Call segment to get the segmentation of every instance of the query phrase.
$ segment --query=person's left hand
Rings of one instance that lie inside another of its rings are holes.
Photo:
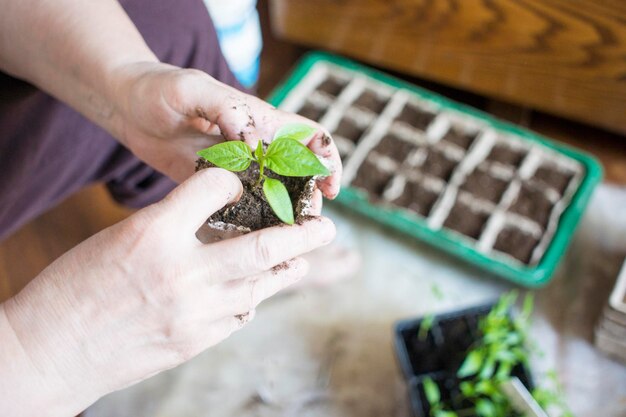
[[[222,136],[228,140],[243,140],[254,148],[259,140],[270,142],[278,128],[287,123],[304,123],[316,128],[316,132],[303,142],[316,154],[331,161],[331,176],[319,180],[318,187],[327,198],[334,198],[339,192],[342,167],[338,151],[328,132],[318,124],[298,115],[282,111],[257,98],[241,92],[218,81],[202,71],[190,69],[183,69],[160,63],[142,63],[118,70],[115,86],[117,128],[114,133],[138,158],[180,183],[193,174],[197,151],[223,140]]]

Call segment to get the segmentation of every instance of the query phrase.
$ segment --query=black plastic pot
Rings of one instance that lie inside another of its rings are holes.
[[[480,319],[488,314],[494,304],[490,304],[435,316],[433,324],[426,337],[421,340],[418,335],[423,318],[399,321],[395,327],[395,348],[400,367],[407,382],[409,398],[414,417],[430,417],[430,407],[425,395],[423,385],[424,378],[430,377],[439,386],[442,401],[450,404],[456,410],[467,409],[471,405],[460,403],[458,399],[460,391],[459,386],[462,380],[456,377],[456,373],[473,343],[479,338],[478,324]],[[533,388],[532,378],[528,370],[521,366],[517,366],[512,372],[512,376],[517,376],[529,390]]]

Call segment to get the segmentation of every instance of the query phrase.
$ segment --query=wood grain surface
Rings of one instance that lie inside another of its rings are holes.
[[[626,1],[622,0],[292,0],[271,0],[273,28],[278,35],[286,39],[342,53],[377,65],[571,118],[575,120],[594,124],[626,134]]]

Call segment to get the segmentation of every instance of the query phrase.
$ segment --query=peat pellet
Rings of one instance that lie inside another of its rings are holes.
[[[392,201],[392,203],[398,206],[403,207],[420,215],[426,217],[428,216],[439,196],[439,193],[424,187],[421,183],[408,181],[406,184],[403,192],[399,197]]]
[[[450,178],[457,164],[457,162],[449,158],[441,151],[435,148],[428,149],[428,152],[421,168],[423,172],[441,179],[447,182]]]
[[[357,143],[365,131],[365,127],[360,127],[356,122],[351,119],[344,117],[340,122],[334,132],[332,132],[333,135],[337,135],[349,140],[354,143]]]
[[[337,78],[331,76],[323,81],[317,88],[317,90],[327,94],[336,98],[341,92],[347,83]]]
[[[360,108],[365,109],[377,114],[381,113],[385,107],[387,103],[387,99],[378,95],[374,92],[370,90],[367,90],[363,93],[355,100],[354,105]]]
[[[420,108],[414,105],[409,103],[403,108],[396,118],[396,121],[402,122],[407,124],[417,129],[421,130],[425,130],[431,122],[432,122],[436,115],[429,111]]]
[[[381,170],[377,165],[368,160],[365,160],[357,172],[356,176],[351,185],[355,187],[361,188],[369,192],[371,196],[377,198],[381,197],[387,185],[393,176],[393,173]]]
[[[259,175],[259,167],[256,162],[251,164],[249,168],[243,171],[235,173],[241,181],[243,190],[240,198],[236,203],[227,205],[210,216],[208,220],[208,224],[226,224],[236,228],[245,228],[253,231],[282,224],[281,220],[277,217],[266,198],[262,187],[257,182]],[[313,195],[313,186],[310,182],[311,177],[286,177],[280,176],[270,171],[266,171],[267,176],[281,181],[287,190],[293,207],[296,211],[296,220],[305,216],[304,207],[310,203]],[[202,159],[197,159],[196,164],[196,170],[215,167],[214,165]],[[227,233],[227,228],[221,230]]]
[[[322,117],[325,112],[325,109],[316,106],[309,102],[306,102],[297,112],[298,114],[311,120],[315,121],[319,121]]]
[[[510,255],[513,257],[526,264],[530,262],[532,254],[539,241],[536,237],[517,228],[510,226],[506,226],[501,230],[496,239],[493,249]]]
[[[397,161],[402,162],[417,146],[414,144],[402,139],[393,133],[389,133],[381,139],[379,143],[374,149],[378,153],[385,155]]]
[[[560,170],[556,165],[547,163],[549,164],[544,164],[538,167],[534,175],[534,179],[556,190],[561,194],[564,192],[574,175],[569,171]]]
[[[533,220],[543,228],[547,225],[553,208],[553,204],[546,196],[542,190],[535,186],[528,183],[523,183],[518,195],[512,205],[510,211],[518,214]]]
[[[465,132],[453,127],[447,131],[441,140],[455,145],[465,150],[469,149],[474,142],[477,136],[476,132],[471,133]]]
[[[500,200],[508,185],[508,182],[502,179],[496,177],[481,169],[474,169],[465,179],[460,188],[461,190],[466,191],[474,196],[491,202],[497,204]]]
[[[475,239],[479,238],[489,217],[487,213],[477,210],[462,202],[457,200],[454,204],[443,225],[446,228],[453,230],[466,236]]]
[[[514,167],[518,167],[521,163],[526,153],[525,151],[519,149],[515,149],[509,146],[502,144],[496,144],[491,150],[486,159],[490,161],[497,162],[505,165],[509,165]]]

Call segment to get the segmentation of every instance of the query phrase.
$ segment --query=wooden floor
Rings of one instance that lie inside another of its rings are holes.
[[[0,245],[0,301],[15,294],[53,260],[83,240],[102,229],[119,221],[129,214],[129,210],[120,207],[112,202],[102,187],[94,186],[79,193],[24,227]],[[409,78],[409,80],[455,99],[488,111],[502,118],[516,122],[545,135],[589,151],[597,156],[606,168],[606,181],[626,185],[626,138],[587,126],[503,103],[433,84]],[[306,49],[282,42],[270,35],[265,1],[260,1],[260,7],[265,38],[265,46],[262,60],[261,77],[257,91],[261,97],[266,96],[291,68]]]

